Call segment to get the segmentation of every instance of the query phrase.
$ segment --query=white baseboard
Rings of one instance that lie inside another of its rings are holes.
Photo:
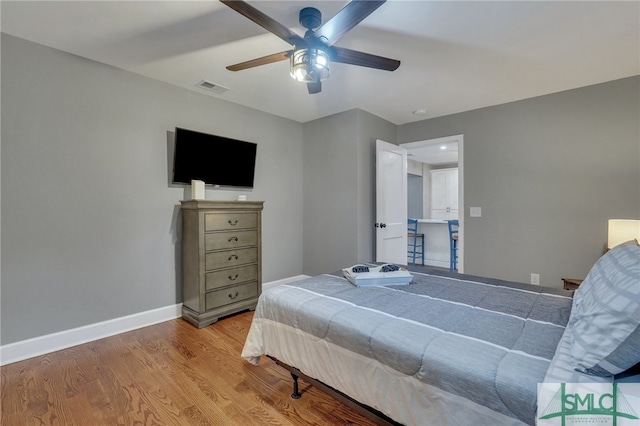
[[[176,304],[102,322],[76,328],[0,346],[0,366],[20,361],[37,356],[75,346],[129,331],[181,317],[182,304]],[[263,290],[307,278],[307,275],[299,275],[263,284]]]
[[[270,288],[272,288],[281,285],[287,284],[307,278],[311,277],[307,275],[297,275],[299,276],[295,276],[275,281],[272,281],[267,283],[263,283],[262,290],[264,291]]]
[[[5,365],[37,356],[75,346],[136,329],[181,317],[181,310],[182,304],[176,304],[106,321],[59,332],[0,346],[0,365]]]

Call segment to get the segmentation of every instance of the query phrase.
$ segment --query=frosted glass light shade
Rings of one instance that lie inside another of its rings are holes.
[[[635,239],[640,240],[640,220],[632,220],[610,219],[608,222],[608,240],[607,247],[610,249],[622,243]]]
[[[290,73],[293,78],[298,81],[307,83],[324,80],[330,75],[330,63],[328,54],[324,50],[313,48],[302,48],[294,51],[291,56]]]

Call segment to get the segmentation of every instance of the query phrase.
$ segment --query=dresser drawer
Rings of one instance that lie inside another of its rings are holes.
[[[207,273],[205,276],[205,290],[210,290],[235,284],[236,283],[240,283],[257,280],[257,265],[250,265],[246,266]]]
[[[258,296],[257,281],[241,284],[223,289],[213,291],[206,293],[206,297],[205,306],[207,310],[216,308],[222,306]]]
[[[224,230],[237,229],[256,228],[258,223],[257,218],[258,217],[256,213],[246,212],[241,212],[237,213],[231,212],[226,213],[205,213],[205,231]]]
[[[258,251],[256,247],[207,253],[205,255],[205,270],[209,271],[212,270],[236,266],[253,263],[257,263],[258,255]]]
[[[220,249],[227,249],[239,247],[253,246],[257,245],[257,230],[247,230],[245,231],[235,231],[211,233],[205,234],[205,251],[208,251]]]

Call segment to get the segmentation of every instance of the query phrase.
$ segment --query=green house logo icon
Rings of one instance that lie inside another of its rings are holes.
[[[597,392],[578,392],[572,393],[567,391],[565,383],[561,383],[560,387],[546,407],[539,413],[538,420],[543,420],[555,418],[560,418],[561,422],[561,426],[565,426],[567,417],[576,416],[580,416],[580,423],[589,423],[588,418],[596,416],[600,418],[608,418],[607,423],[613,426],[617,426],[619,417],[632,420],[638,420],[639,418],[637,414],[623,393],[618,389],[618,385],[613,383],[611,392],[595,393]]]

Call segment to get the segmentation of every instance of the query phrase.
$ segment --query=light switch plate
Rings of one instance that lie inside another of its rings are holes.
[[[481,207],[470,207],[470,217],[481,217]]]

